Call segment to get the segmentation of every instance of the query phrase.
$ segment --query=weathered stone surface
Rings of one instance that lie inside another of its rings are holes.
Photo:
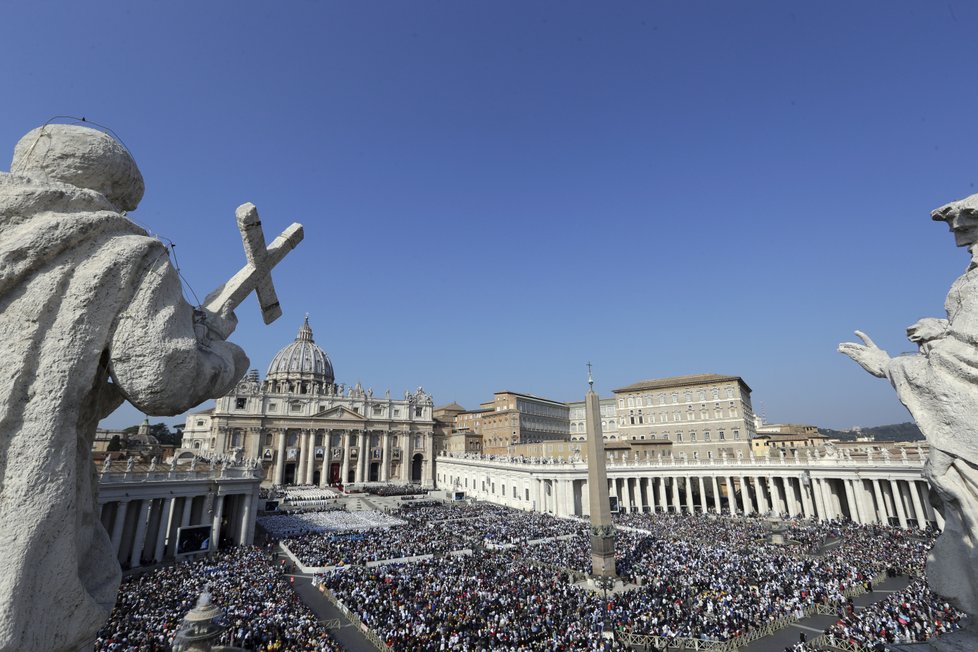
[[[96,479],[90,453],[97,422],[125,400],[151,415],[176,414],[231,389],[247,368],[247,358],[239,348],[214,336],[186,302],[164,246],[121,213],[135,208],[143,192],[143,180],[135,163],[123,147],[101,132],[77,126],[49,125],[31,132],[17,145],[11,174],[0,173],[0,358],[0,546],[4,566],[0,578],[0,650],[75,650],[92,639],[113,605],[120,576],[119,564],[95,508]]]
[[[927,574],[931,589],[949,599],[953,604],[973,617],[978,613],[978,246],[978,194],[936,209],[932,215],[934,220],[947,222],[958,246],[969,248],[971,260],[964,274],[953,283],[945,303],[947,319],[925,318],[907,328],[908,338],[919,346],[919,353],[892,358],[863,333],[856,331],[864,344],[843,343],[838,348],[875,376],[888,378],[929,442],[931,451],[925,471],[937,498],[936,507],[945,519],[944,530],[928,559]]]

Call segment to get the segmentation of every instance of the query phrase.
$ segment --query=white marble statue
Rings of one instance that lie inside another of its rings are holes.
[[[947,223],[958,247],[968,247],[970,259],[966,270],[952,285],[945,301],[946,318],[924,318],[907,328],[908,339],[918,345],[919,353],[891,357],[862,332],[855,331],[862,343],[842,343],[838,348],[874,376],[888,379],[926,437],[930,448],[925,471],[936,496],[937,508],[945,520],[944,530],[930,554],[927,564],[927,574],[931,588],[971,615],[978,615],[978,418],[978,245],[978,194],[946,205],[932,212],[933,220]]]
[[[0,580],[0,651],[24,650],[71,651],[90,645],[113,605],[120,578],[120,567],[95,505],[96,477],[90,453],[97,423],[126,400],[148,415],[175,415],[230,390],[249,367],[242,349],[225,341],[228,323],[223,334],[210,330],[205,315],[185,302],[178,274],[169,261],[167,247],[127,217],[143,197],[144,181],[131,155],[116,140],[99,131],[75,125],[47,125],[27,133],[16,145],[10,173],[0,173],[0,338],[4,353],[0,361],[0,549],[4,561]]]

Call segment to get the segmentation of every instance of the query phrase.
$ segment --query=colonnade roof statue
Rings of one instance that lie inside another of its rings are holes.
[[[971,259],[965,273],[952,284],[945,303],[947,319],[924,318],[907,328],[908,339],[919,346],[918,354],[891,357],[862,332],[855,331],[863,343],[842,343],[838,348],[874,376],[889,379],[903,404],[908,408],[930,445],[926,474],[939,499],[938,509],[945,519],[944,529],[928,559],[927,572],[931,588],[974,617],[978,612],[978,194],[936,209],[932,214],[933,220],[948,223],[957,246],[969,248]]]
[[[101,131],[74,125],[47,125],[29,132],[16,146],[10,173],[0,173],[0,339],[5,345],[0,365],[0,547],[5,560],[0,579],[0,650],[75,650],[89,643],[113,606],[120,577],[120,568],[94,507],[95,473],[90,454],[97,422],[126,400],[148,415],[173,415],[230,390],[249,366],[242,349],[224,340],[234,327],[233,311],[245,291],[259,287],[268,297],[270,281],[260,256],[248,254],[249,265],[207,300],[213,311],[195,309],[183,299],[179,277],[169,262],[166,247],[125,216],[143,197],[143,178],[127,149]],[[246,246],[261,234],[243,229]]]

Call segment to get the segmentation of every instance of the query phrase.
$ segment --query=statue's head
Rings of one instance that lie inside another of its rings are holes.
[[[954,235],[957,246],[961,247],[973,245],[978,243],[978,193],[961,200],[947,204],[931,212],[933,220],[946,222]]]
[[[136,208],[144,193],[144,182],[136,163],[125,147],[109,135],[94,129],[77,125],[49,124],[32,130],[16,144],[10,172],[30,176],[36,176],[99,192],[121,210],[128,211]]]

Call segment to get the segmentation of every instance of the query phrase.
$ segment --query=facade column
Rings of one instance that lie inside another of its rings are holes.
[[[907,520],[903,504],[902,496],[900,490],[899,481],[892,479],[889,480],[895,507],[900,526],[903,529],[907,529]]]
[[[140,566],[142,561],[142,554],[146,539],[147,521],[152,500],[142,500],[139,513],[137,519],[133,542],[132,550],[130,556],[130,567],[133,568]]]
[[[711,478],[711,483],[713,494],[715,512],[718,516],[722,514],[722,506],[719,489],[717,478],[714,474]]]
[[[212,526],[209,551],[217,551],[220,540],[225,495],[217,495],[214,500]]]
[[[310,430],[308,434],[309,453],[308,462],[308,468],[306,478],[308,485],[315,485],[316,455],[316,444],[317,432],[314,430]]]
[[[284,484],[284,472],[286,449],[287,429],[280,429],[278,433],[278,443],[275,463],[275,467],[273,483],[280,486]]]
[[[341,465],[341,473],[340,484],[344,486],[348,484],[350,457],[350,434],[348,430],[343,432],[342,437],[343,457]]]
[[[731,517],[735,516],[737,508],[736,498],[733,487],[731,476],[724,476],[725,487],[728,499],[728,510]]]
[[[169,537],[169,527],[171,516],[176,499],[175,497],[167,499],[165,498],[161,499],[163,509],[160,520],[160,524],[157,531],[155,549],[154,547],[153,561],[157,563],[162,562],[166,543]]]
[[[320,465],[320,476],[319,487],[324,488],[328,486],[329,480],[329,470],[331,462],[331,458],[330,443],[331,439],[329,430],[323,429],[323,439],[322,443],[323,453],[322,461]]]
[[[359,450],[355,474],[355,483],[362,483],[366,481],[366,477],[364,473],[365,464],[367,463],[368,454],[367,447],[367,436],[365,431],[361,430],[358,435],[358,446]]]
[[[115,515],[113,520],[111,538],[112,547],[117,557],[119,555],[123,529],[126,518],[129,501],[125,500],[116,503]]]
[[[294,480],[295,484],[300,485],[306,484],[306,473],[309,460],[308,431],[300,430],[298,437],[298,443],[300,448],[298,465],[295,473]]]
[[[919,494],[916,487],[918,483],[914,481],[908,481],[908,487],[919,529],[926,529],[927,520],[922,505]]]
[[[383,432],[381,435],[382,449],[382,458],[381,469],[379,477],[380,481],[385,482],[389,481],[389,475],[390,459],[391,455],[390,436],[388,432]]]

